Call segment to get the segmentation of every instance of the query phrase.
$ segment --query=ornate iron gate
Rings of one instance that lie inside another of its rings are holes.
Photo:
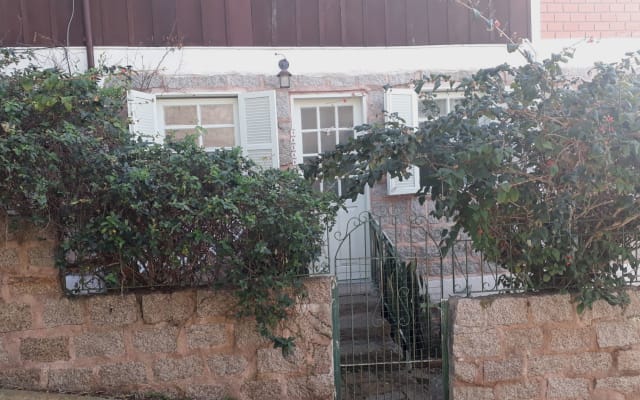
[[[348,229],[340,239],[334,262],[349,268],[358,279],[345,279],[338,281],[334,314],[336,333],[336,376],[337,398],[342,400],[405,399],[446,399],[447,394],[446,331],[446,302],[442,300],[443,289],[438,293],[429,293],[435,282],[442,286],[442,269],[436,280],[430,278],[423,262],[426,249],[418,251],[407,225],[400,222],[398,215],[389,220],[366,213],[350,222]],[[352,244],[361,242],[364,235],[365,252],[353,250]],[[392,241],[387,231],[392,229],[397,242]],[[422,240],[429,240],[428,235],[421,235]],[[442,267],[442,256],[437,258]],[[410,225],[416,226],[414,219]],[[360,270],[366,268],[366,273]]]
[[[461,233],[445,255],[441,249],[442,238],[446,237],[450,223],[429,217],[428,202],[423,208],[410,205],[404,209],[384,210],[375,214],[365,213],[349,221],[345,231],[337,237],[338,247],[333,253],[333,271],[341,271],[335,293],[334,316],[335,362],[337,397],[342,400],[423,400],[448,399],[448,334],[447,299],[451,296],[477,296],[497,293],[510,289],[502,284],[506,271],[487,261],[482,254],[473,251],[470,240]]]

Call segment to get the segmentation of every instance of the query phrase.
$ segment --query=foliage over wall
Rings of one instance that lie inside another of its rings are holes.
[[[346,197],[353,197],[389,173],[395,177],[407,175],[406,168],[411,164],[421,167],[421,188],[417,194],[423,202],[430,197],[435,203],[434,217],[452,219],[452,228],[443,233],[443,246],[451,246],[461,231],[472,237],[475,248],[511,272],[501,280],[505,287],[524,289],[560,288],[578,291],[582,308],[601,297],[612,303],[626,302],[626,294],[619,289],[633,277],[638,266],[638,235],[640,227],[640,99],[639,53],[631,54],[618,64],[596,64],[588,80],[569,78],[562,73],[561,65],[571,53],[567,52],[542,62],[531,59],[521,68],[505,65],[483,70],[458,83],[450,82],[451,88],[464,92],[464,101],[449,115],[434,118],[414,129],[397,120],[381,126],[362,126],[366,134],[332,152],[326,153],[304,166],[306,177],[345,177]],[[436,109],[437,89],[449,78],[434,75],[427,82],[417,82],[417,93],[426,83],[434,87],[426,96],[423,107]]]
[[[107,288],[118,289],[215,285],[234,289],[239,301],[239,314],[256,316],[261,332],[286,349],[292,347],[292,338],[276,338],[271,331],[286,315],[299,291],[285,289],[299,287],[299,277],[319,254],[326,226],[335,214],[331,197],[314,192],[309,184],[294,171],[262,170],[240,155],[239,149],[206,153],[191,139],[162,146],[137,142],[130,137],[122,111],[126,79],[114,69],[71,75],[58,71],[29,68],[0,71],[0,96],[3,100],[0,110],[0,208],[7,212],[31,217],[39,223],[53,225],[60,241],[58,263],[68,271],[98,277]],[[0,68],[15,65],[20,56],[3,49]],[[97,83],[106,76],[111,82],[103,87]]]

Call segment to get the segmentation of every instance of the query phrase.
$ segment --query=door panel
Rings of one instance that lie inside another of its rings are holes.
[[[355,136],[354,126],[364,123],[362,97],[347,97],[345,98],[319,98],[294,100],[294,125],[296,137],[296,153],[298,163],[326,151],[335,150],[337,144],[343,144]],[[366,225],[359,222],[360,216],[368,210],[368,194],[359,196],[355,201],[347,201],[345,205],[346,210],[339,210],[333,229],[329,233],[323,256],[338,280],[361,280],[370,278],[369,268],[362,263],[368,256],[367,239],[368,230]],[[337,195],[341,195],[341,186],[339,181],[325,182],[317,182],[316,188],[322,191],[334,191]]]

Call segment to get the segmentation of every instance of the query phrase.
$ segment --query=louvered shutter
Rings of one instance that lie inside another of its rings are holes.
[[[163,136],[159,134],[157,127],[156,98],[155,94],[146,93],[133,90],[129,90],[127,94],[127,100],[129,123],[129,128],[132,135],[136,138],[140,137],[143,141],[148,142],[163,143]]]
[[[398,117],[402,118],[408,127],[418,127],[418,97],[416,93],[413,89],[391,88],[385,94],[385,109],[388,114],[397,113]],[[419,168],[415,166],[410,167],[411,176],[402,180],[398,178],[391,178],[390,174],[387,177],[387,194],[392,195],[415,194],[420,188],[420,172]]]
[[[251,159],[259,165],[265,168],[279,168],[276,103],[275,91],[267,91],[263,92],[254,92],[239,95],[240,137],[242,147],[244,155]]]

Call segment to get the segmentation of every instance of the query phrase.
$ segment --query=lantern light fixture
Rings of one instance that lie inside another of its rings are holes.
[[[284,57],[278,62],[278,67],[280,68],[280,72],[277,75],[279,82],[280,88],[287,89],[291,87],[291,78],[292,74],[288,70],[290,64],[284,55],[276,53],[276,55]]]

